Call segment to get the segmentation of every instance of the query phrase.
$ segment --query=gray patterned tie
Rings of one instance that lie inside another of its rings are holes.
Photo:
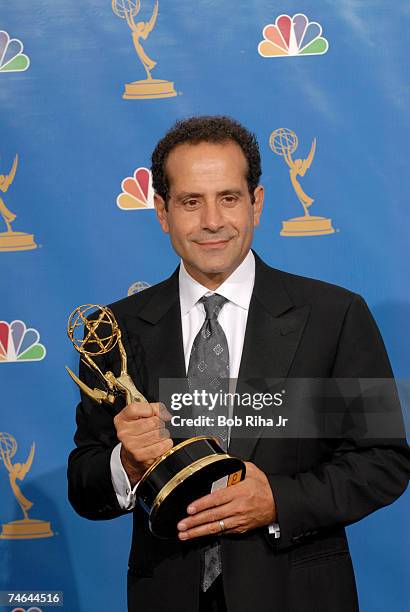
[[[199,301],[204,304],[206,318],[193,343],[188,369],[188,382],[191,392],[195,389],[204,390],[210,393],[216,393],[220,391],[226,393],[229,389],[229,351],[226,336],[217,319],[220,312],[227,299],[217,294],[207,297],[203,297]],[[217,541],[204,548],[201,582],[202,591],[206,591],[222,571],[222,565],[220,543]],[[222,449],[227,450],[228,442],[228,428],[215,425],[215,427],[197,429],[196,433],[199,435],[220,436]],[[228,417],[228,408],[223,405],[218,405],[218,410],[214,411],[213,416],[224,414]],[[209,416],[208,406],[204,411],[199,410],[195,415],[202,414]]]

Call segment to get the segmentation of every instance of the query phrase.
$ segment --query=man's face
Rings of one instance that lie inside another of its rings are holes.
[[[255,201],[252,205],[247,182],[247,161],[239,145],[232,141],[220,144],[204,142],[192,145],[188,144],[179,145],[172,150],[166,162],[166,171],[169,187],[168,210],[165,210],[165,202],[159,195],[155,194],[155,203],[157,214],[163,230],[169,234],[174,249],[183,260],[187,271],[199,282],[211,289],[215,289],[234,271],[243,260],[248,252],[252,243],[254,227],[258,225],[263,203],[263,187],[259,186],[254,193]]]

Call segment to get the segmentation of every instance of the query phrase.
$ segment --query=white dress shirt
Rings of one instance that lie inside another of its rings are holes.
[[[255,279],[255,260],[251,250],[244,260],[224,282],[214,292],[228,299],[217,318],[226,336],[229,352],[230,375],[233,385],[238,377],[249,307]],[[202,297],[214,293],[189,275],[181,260],[179,274],[179,289],[183,343],[186,372],[188,371],[189,360],[193,342],[205,320],[205,310],[203,304],[199,302]],[[129,510],[133,509],[135,505],[135,494],[138,484],[132,489],[127,475],[121,463],[120,456],[121,442],[112,450],[111,461],[111,474],[113,486],[119,503],[122,508]],[[275,537],[279,537],[279,527],[275,524],[269,526],[269,533],[275,533]],[[234,391],[231,383],[230,392]]]

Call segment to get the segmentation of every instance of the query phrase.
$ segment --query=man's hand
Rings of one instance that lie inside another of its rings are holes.
[[[201,536],[207,536],[211,534],[218,534],[222,532],[219,522],[222,518],[224,525],[223,533],[234,534],[244,533],[249,530],[268,525],[276,521],[276,507],[271,488],[265,474],[253,463],[246,462],[246,477],[242,482],[216,491],[193,502],[187,508],[188,516],[178,523],[179,539],[185,540]]]
[[[139,481],[144,473],[157,458],[173,447],[173,443],[169,431],[165,426],[165,422],[170,420],[171,416],[162,403],[134,403],[129,404],[114,417],[114,423],[117,433],[117,438],[122,444],[120,455],[121,461],[130,481],[132,487]]]

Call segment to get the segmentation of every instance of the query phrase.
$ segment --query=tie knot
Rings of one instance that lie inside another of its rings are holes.
[[[223,306],[228,300],[224,297],[218,294],[214,294],[207,297],[206,296],[202,297],[199,301],[204,305],[206,315],[206,319],[217,319],[221,310]]]

